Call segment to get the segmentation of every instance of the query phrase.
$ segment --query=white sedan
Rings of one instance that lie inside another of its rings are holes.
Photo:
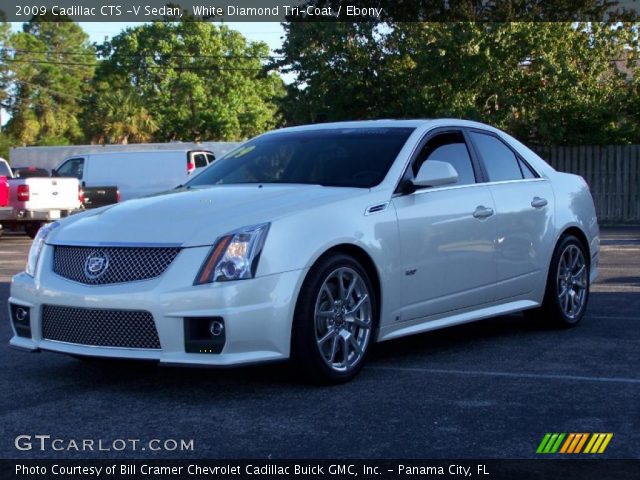
[[[198,176],[173,191],[78,214],[42,228],[31,247],[26,271],[13,277],[9,305],[13,334],[10,345],[31,351],[46,350],[81,356],[151,359],[167,364],[225,366],[288,359],[314,379],[332,382],[347,381],[360,371],[373,343],[526,309],[565,328],[578,324],[586,310],[590,285],[598,275],[599,229],[589,188],[581,177],[556,171],[516,139],[490,126],[468,121],[444,119],[350,122],[287,128],[258,136],[214,163]]]

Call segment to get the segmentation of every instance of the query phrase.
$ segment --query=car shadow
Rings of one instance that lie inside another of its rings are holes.
[[[504,316],[492,317],[484,320],[453,326],[387,341],[377,344],[372,352],[372,361],[383,361],[390,358],[409,357],[427,352],[434,354],[456,350],[467,345],[470,339],[477,341],[505,338],[530,332],[542,332],[550,328],[544,323],[521,314],[513,314]]]
[[[83,358],[74,358],[61,354],[54,354],[59,361],[45,363],[40,374],[44,376],[59,375],[62,368],[68,376],[78,382],[105,386],[123,384],[139,385],[141,379],[157,388],[172,390],[187,388],[192,392],[194,388],[203,392],[219,389],[223,385],[226,392],[239,392],[249,389],[266,389],[282,386],[289,388],[306,388],[318,386],[301,376],[294,366],[287,362],[275,362],[257,365],[226,368],[215,367],[165,366],[153,361]],[[370,364],[383,363],[391,357],[409,361],[427,352],[431,355],[449,351],[454,352],[468,345],[469,339],[488,340],[542,331],[548,328],[521,314],[499,317],[402,338],[374,345],[369,360]]]

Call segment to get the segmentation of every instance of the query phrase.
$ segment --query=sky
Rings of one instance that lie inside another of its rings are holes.
[[[280,23],[276,22],[226,22],[225,24],[231,28],[240,31],[249,41],[262,41],[268,44],[272,52],[283,44],[280,37],[284,36],[284,31]],[[82,27],[89,35],[92,42],[100,43],[109,38],[119,33],[128,26],[134,26],[141,23],[123,22],[79,22]],[[17,24],[18,28],[22,24]]]
[[[231,28],[240,31],[249,41],[262,41],[268,44],[272,52],[277,49],[282,45],[282,38],[284,35],[284,31],[280,23],[276,22],[226,22],[225,24]],[[79,24],[89,36],[91,42],[101,43],[106,39],[113,37],[129,26],[135,26],[142,23],[130,22],[79,22]],[[22,22],[12,22],[11,24],[13,31],[19,31],[22,26]]]

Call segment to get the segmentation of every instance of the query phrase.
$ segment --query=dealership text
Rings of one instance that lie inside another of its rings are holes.
[[[113,451],[122,451],[126,450],[135,451],[194,451],[194,440],[176,439],[153,439],[146,441],[134,438],[106,440],[102,439],[71,439],[55,438],[47,434],[37,434],[35,435],[19,435],[15,438],[14,445],[17,450],[22,451],[29,451],[33,450],[40,451],[96,451],[100,452]]]

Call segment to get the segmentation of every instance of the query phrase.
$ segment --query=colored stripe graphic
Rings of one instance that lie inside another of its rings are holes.
[[[584,433],[580,435],[582,436],[574,451],[574,453],[581,453],[583,447],[587,440],[589,436],[589,434],[588,433]]]
[[[551,435],[550,433],[546,433],[536,451],[536,453],[543,453],[543,451]]]
[[[562,442],[566,435],[565,433],[546,433],[536,451],[535,453],[552,454],[557,452]]]
[[[604,452],[612,438],[614,434],[610,433],[594,433],[592,437],[586,447],[584,453],[596,454],[600,454]]]
[[[565,454],[578,454],[582,453],[589,454],[601,454],[605,451],[613,436],[613,433],[569,433],[568,435],[564,433],[546,433],[543,438],[536,451],[539,454],[552,454],[556,453]]]
[[[589,436],[589,433],[570,433],[569,437],[561,449],[560,453],[575,454],[580,453],[584,444]]]

